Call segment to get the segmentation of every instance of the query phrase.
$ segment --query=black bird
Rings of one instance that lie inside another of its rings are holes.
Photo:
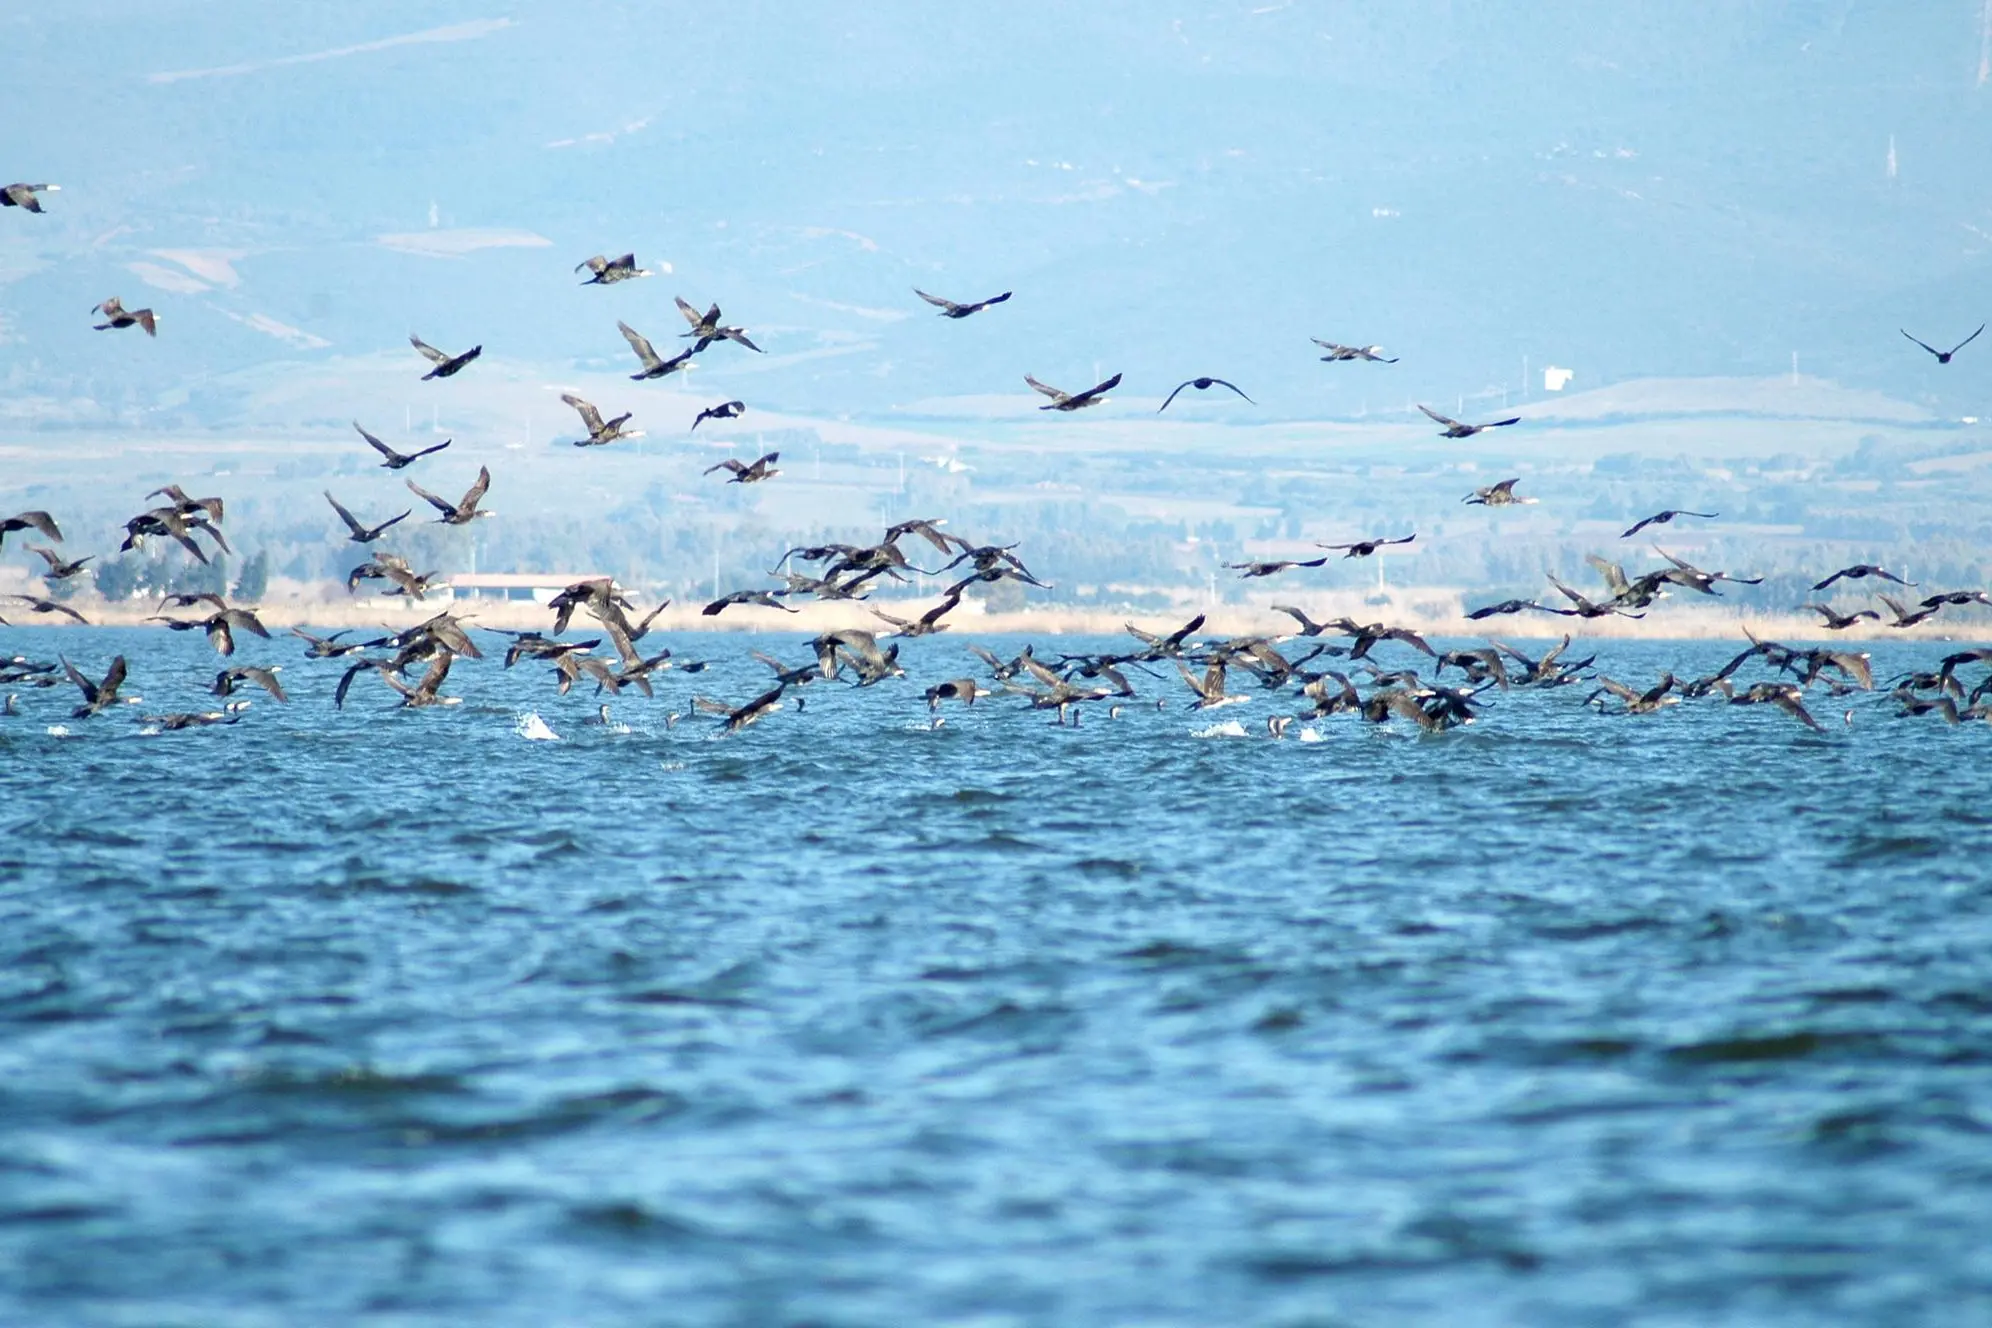
[[[632,380],[660,379],[674,372],[689,369],[696,348],[687,349],[667,359],[660,357],[649,340],[625,323],[618,321],[617,325],[642,365],[641,371],[630,376]]]
[[[1939,364],[1948,364],[1955,354],[1979,336],[1986,328],[1982,323],[1980,328],[1948,351],[1940,351],[1903,330],[1902,335],[1933,355]]]
[[[872,608],[873,614],[897,629],[892,635],[911,639],[944,631],[948,628],[940,622],[941,618],[958,607],[960,603],[960,595],[949,594],[937,605],[923,613],[918,620],[909,620]]]
[[[95,330],[122,329],[136,325],[142,327],[148,335],[156,337],[157,315],[149,308],[132,311],[125,310],[118,297],[114,296],[93,307],[92,312],[101,312],[107,321],[94,325]]]
[[[628,253],[617,258],[610,259],[603,255],[594,255],[573,269],[577,272],[586,269],[592,273],[591,277],[580,284],[611,284],[630,279],[652,276],[650,271],[637,268],[634,253]]]
[[[721,310],[715,303],[702,315],[681,297],[674,297],[678,308],[693,329],[681,337],[696,338],[693,353],[703,351],[716,340],[725,339],[757,352],[762,350],[746,336],[743,328],[720,326]]]
[[[1712,519],[1720,515],[1713,513],[1705,513],[1676,509],[1668,509],[1640,520],[1622,533],[1621,538],[1628,538],[1651,525],[1668,523],[1678,516],[1691,516],[1707,519]]]
[[[349,629],[336,632],[327,637],[318,637],[293,627],[291,633],[307,642],[307,658],[337,658],[362,652],[366,647],[358,643],[340,643],[338,638],[348,634]]]
[[[1900,629],[1914,626],[1935,616],[1941,611],[1942,604],[1932,607],[1919,607],[1913,610],[1887,595],[1876,596],[1895,616],[1895,621],[1886,624],[1891,627]]]
[[[1772,682],[1757,683],[1745,692],[1729,697],[1729,705],[1772,704],[1815,731],[1823,731],[1818,723],[1803,706],[1803,690],[1795,684]]]
[[[233,724],[239,721],[241,708],[248,704],[242,701],[220,711],[170,713],[162,715],[146,715],[141,717],[144,723],[155,726],[161,732],[174,732],[217,724]]]
[[[1319,558],[1307,560],[1250,561],[1241,563],[1226,563],[1221,565],[1227,569],[1241,570],[1241,579],[1246,579],[1271,576],[1292,568],[1316,568],[1324,565],[1330,559],[1325,555]]]
[[[1809,603],[1800,607],[1820,613],[1824,620],[1823,624],[1828,630],[1837,631],[1845,630],[1863,619],[1879,620],[1880,615],[1872,609],[1862,609],[1843,616],[1825,604]]]
[[[473,346],[470,350],[455,356],[449,355],[424,342],[418,337],[411,334],[410,343],[418,352],[436,366],[423,376],[423,381],[453,376],[481,355],[481,345]]]
[[[1386,357],[1381,354],[1383,348],[1379,346],[1362,347],[1342,345],[1311,337],[1316,345],[1329,352],[1321,358],[1323,362],[1338,362],[1361,361],[1389,363],[1398,363],[1397,357]]]
[[[63,537],[52,516],[46,511],[36,510],[18,513],[0,520],[0,544],[4,544],[5,536],[10,533],[31,528],[38,531],[51,541],[62,542]]]
[[[117,704],[119,689],[127,677],[126,659],[120,654],[113,661],[102,682],[94,682],[83,675],[64,657],[59,656],[65,675],[82,693],[85,703],[72,712],[72,718],[86,718]]]
[[[367,443],[383,457],[382,468],[397,470],[407,467],[422,457],[441,451],[450,446],[454,439],[408,454],[400,453],[366,430],[354,420],[353,426]]]
[[[1521,417],[1513,417],[1482,424],[1467,424],[1442,415],[1421,404],[1418,408],[1434,421],[1445,426],[1440,436],[1455,439],[1463,439],[1494,428],[1505,427],[1518,423]]]
[[[703,606],[701,613],[706,616],[717,616],[727,608],[737,605],[752,605],[777,609],[791,613],[801,612],[785,604],[777,596],[777,592],[749,589],[731,592]]]
[[[377,540],[385,531],[411,515],[410,510],[376,526],[368,527],[361,522],[326,490],[324,496],[349,530],[349,541],[365,545]]]
[[[1643,617],[1644,613],[1634,613],[1619,605],[1616,600],[1600,604],[1592,601],[1551,575],[1548,580],[1574,606],[1569,609],[1559,609],[1537,604],[1537,609],[1566,616],[1576,616],[1584,618],[1599,618],[1617,613],[1629,617]]]
[[[1477,621],[1492,617],[1514,614],[1532,610],[1541,610],[1545,607],[1533,600],[1509,599],[1477,608],[1466,613],[1466,619]],[[1560,613],[1565,611],[1552,609],[1547,611]]]
[[[1206,620],[1204,614],[1198,614],[1180,627],[1164,636],[1147,632],[1129,623],[1124,623],[1125,630],[1148,647],[1142,657],[1149,659],[1172,657],[1181,653],[1187,640],[1204,626]]]
[[[1514,486],[1519,483],[1519,476],[1501,481],[1494,485],[1478,488],[1461,502],[1468,505],[1482,505],[1491,507],[1534,504],[1540,501],[1534,497],[1518,497],[1514,492]]]
[[[16,183],[0,188],[0,207],[20,207],[29,212],[38,214],[45,211],[36,195],[40,192],[58,192],[61,186],[48,183]]]
[[[1656,685],[1644,692],[1638,692],[1601,674],[1594,679],[1600,685],[1586,700],[1587,704],[1596,702],[1600,696],[1608,694],[1620,700],[1623,708],[1619,713],[1630,715],[1651,714],[1666,706],[1680,704],[1681,697],[1671,694],[1678,681],[1671,672],[1664,672]]]
[[[54,613],[64,615],[83,625],[89,625],[88,620],[77,611],[59,602],[30,595],[12,594],[5,597],[29,606],[32,612],[39,615]]]
[[[1937,608],[1945,606],[1992,605],[1992,596],[1988,596],[1986,592],[1978,590],[1967,590],[1938,593],[1923,599],[1920,604],[1926,608]]]
[[[708,419],[721,420],[729,420],[739,418],[745,412],[744,401],[734,400],[700,410],[694,420],[690,431],[696,431],[698,425]]]
[[[1317,547],[1344,552],[1344,558],[1355,558],[1372,556],[1380,547],[1412,543],[1417,536],[1413,535],[1395,539],[1382,538],[1343,544],[1316,544]]]
[[[192,532],[198,530],[209,535],[223,552],[232,552],[220,530],[202,515],[183,515],[174,507],[162,507],[141,513],[125,523],[127,536],[119,551],[128,551],[139,547],[146,536],[165,535],[172,537],[204,565],[209,561],[206,554],[192,538]]]
[[[630,439],[644,436],[643,431],[627,430],[623,427],[633,416],[633,412],[626,412],[606,422],[596,407],[591,403],[573,394],[562,394],[561,401],[577,411],[589,433],[589,438],[574,442],[575,447],[600,446],[622,439]]]
[[[87,563],[93,560],[94,555],[72,561],[63,559],[53,550],[44,546],[29,545],[27,550],[38,555],[47,563],[48,571],[43,574],[45,579],[51,581],[64,580],[79,574]]]
[[[1024,376],[1026,383],[1038,392],[1051,399],[1050,404],[1038,407],[1042,410],[1074,411],[1097,404],[1104,399],[1104,394],[1118,386],[1123,376],[1117,373],[1107,380],[1076,394],[1068,393],[1040,382],[1028,374]]]
[[[988,689],[983,687],[973,678],[964,678],[940,683],[927,689],[924,695],[930,711],[937,709],[943,700],[957,700],[972,706],[976,700],[994,694]]]
[[[173,501],[175,513],[188,518],[198,513],[204,513],[207,519],[215,523],[223,522],[225,508],[224,500],[219,497],[194,498],[188,495],[182,487],[176,484],[168,484],[148,493],[146,497],[165,496]]]
[[[1157,412],[1165,411],[1179,393],[1186,388],[1193,388],[1200,391],[1209,389],[1213,386],[1222,386],[1232,391],[1251,404],[1257,404],[1248,395],[1227,380],[1208,376],[1201,376],[1184,382],[1173,389]]]
[[[756,722],[764,716],[782,708],[782,697],[787,685],[778,682],[776,686],[738,707],[730,707],[703,697],[694,697],[694,707],[700,712],[724,717],[724,729],[728,732],[736,732]]]
[[[287,703],[288,697],[275,675],[281,671],[281,666],[260,667],[256,666],[234,666],[222,670],[218,673],[210,690],[213,695],[224,697],[231,695],[241,683],[251,683],[263,689],[279,702]]]
[[[1012,292],[1006,291],[996,296],[968,304],[957,303],[914,288],[916,294],[925,301],[941,310],[940,316],[952,319],[961,319],[1010,299]]]
[[[1853,580],[1874,577],[1912,588],[1917,585],[1876,566],[1867,564],[1858,564],[1837,571],[1812,587],[1816,591],[1823,590],[1843,579]]]
[[[728,470],[732,477],[726,482],[745,484],[758,482],[782,473],[771,464],[779,458],[780,452],[772,452],[759,458],[750,464],[729,458],[707,469],[702,473],[707,475],[719,470]]]
[[[477,519],[496,515],[491,510],[479,510],[478,505],[488,489],[491,478],[487,467],[481,466],[478,476],[460,501],[454,504],[417,486],[412,480],[404,481],[410,490],[441,512],[437,522],[459,526],[467,525]]]
[[[200,629],[204,631],[217,653],[224,657],[232,655],[235,648],[233,631],[239,629],[267,639],[270,634],[254,613],[249,610],[225,607],[203,619],[175,619],[156,615],[147,620],[164,622],[171,630],[180,631]]]

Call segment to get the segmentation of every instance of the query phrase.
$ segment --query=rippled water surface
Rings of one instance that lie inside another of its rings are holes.
[[[200,643],[151,633],[10,632],[8,653],[67,654],[94,674],[123,649],[144,706],[72,722],[73,690],[26,693],[0,739],[0,1322],[28,1324],[1987,1324],[1992,1311],[1992,728],[1900,719],[1869,699],[1816,701],[1823,737],[1770,710],[1695,703],[1643,720],[1586,713],[1581,689],[1500,696],[1476,727],[1429,737],[1329,719],[1314,744],[1263,737],[1266,697],[1206,718],[1178,683],[1138,682],[1169,701],[1069,730],[996,698],[929,730],[920,688],[970,671],[951,637],[909,645],[910,679],[867,690],[812,686],[807,705],[723,741],[703,716],[664,726],[695,690],[742,701],[763,684],[749,644],[804,658],[796,638],[673,642],[715,667],[613,707],[628,733],[585,724],[593,698],[554,696],[544,669],[461,662],[456,709],[393,713],[370,680],[343,714],[329,705],[337,669],[261,643],[295,693],[228,728],[141,737],[137,710],[195,709],[216,662]],[[1725,643],[1605,645],[1616,677],[1713,667]],[[1875,647],[1878,669],[1932,664],[1942,647]],[[1249,737],[1191,736],[1235,717]]]

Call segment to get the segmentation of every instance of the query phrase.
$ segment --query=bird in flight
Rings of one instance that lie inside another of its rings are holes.
[[[650,271],[638,268],[632,252],[613,259],[599,254],[589,258],[575,268],[576,272],[586,269],[592,273],[591,277],[580,284],[614,284],[621,281],[653,275]]]
[[[684,350],[666,360],[659,356],[649,340],[625,323],[619,321],[617,325],[644,367],[638,373],[630,375],[631,380],[659,379],[679,370],[689,370],[696,348]]]
[[[1509,426],[1519,422],[1521,417],[1513,417],[1482,424],[1466,424],[1438,413],[1420,403],[1419,409],[1434,421],[1445,426],[1440,436],[1457,439],[1467,438],[1490,429]]]
[[[1956,354],[1978,337],[1986,328],[1982,323],[1980,328],[1948,351],[1943,351],[1931,346],[1903,330],[1902,334],[1934,357],[1939,364],[1948,364]]]
[[[1355,558],[1372,556],[1380,548],[1386,546],[1408,544],[1415,541],[1415,534],[1397,539],[1376,539],[1343,544],[1316,544],[1316,546],[1331,550],[1344,551],[1344,558]]]
[[[364,545],[379,539],[384,532],[409,516],[411,512],[407,511],[377,526],[369,527],[360,522],[350,511],[336,500],[329,492],[325,491],[324,496],[348,528],[350,541]]]
[[[1819,613],[1824,620],[1823,624],[1828,630],[1837,631],[1845,630],[1863,619],[1879,620],[1880,615],[1872,609],[1862,609],[1849,614],[1841,614],[1826,605],[1815,603],[1808,603],[1800,607]]]
[[[1514,486],[1519,483],[1519,476],[1501,481],[1494,485],[1478,488],[1461,502],[1470,505],[1482,505],[1492,507],[1538,503],[1538,499],[1534,497],[1518,497],[1514,492]]]
[[[48,183],[17,183],[0,188],[0,206],[11,207],[20,207],[29,212],[41,214],[44,210],[36,194],[42,192],[58,192],[61,186]]]
[[[771,464],[779,459],[779,452],[771,452],[748,464],[729,457],[702,472],[707,475],[719,470],[726,470],[732,473],[728,483],[748,484],[761,481],[782,473]]]
[[[977,302],[962,304],[914,288],[914,293],[928,303],[938,307],[941,311],[940,316],[952,319],[964,318],[1010,299],[1013,292],[1006,291],[998,295]]]
[[[1388,363],[1398,363],[1398,357],[1386,357],[1381,354],[1382,346],[1360,347],[1342,345],[1311,337],[1316,345],[1329,352],[1321,358],[1323,362],[1338,362],[1361,361]]]
[[[628,412],[605,422],[598,409],[591,403],[573,394],[562,394],[560,399],[578,412],[589,433],[588,439],[575,441],[574,446],[581,447],[605,445],[614,441],[645,436],[642,431],[627,430],[623,427],[633,416]]]
[[[1186,388],[1193,388],[1200,391],[1206,390],[1214,386],[1221,386],[1230,390],[1251,404],[1257,404],[1252,399],[1234,384],[1222,379],[1208,376],[1201,376],[1184,382],[1173,389],[1157,412],[1165,411],[1179,393]]]
[[[156,337],[157,316],[149,308],[130,311],[124,310],[119,297],[111,296],[93,308],[92,313],[101,312],[106,321],[100,324],[93,325],[95,330],[106,330],[121,329],[136,325],[142,327],[148,335]]]
[[[1068,412],[1094,405],[1105,399],[1104,394],[1118,386],[1122,379],[1122,374],[1116,373],[1109,379],[1079,393],[1068,393],[1040,382],[1028,374],[1023,377],[1029,386],[1050,399],[1050,404],[1038,407],[1041,410],[1055,410]]]
[[[744,412],[744,401],[734,400],[700,410],[692,424],[691,431],[695,431],[699,424],[707,419],[720,420],[730,420],[740,417]]]
[[[1912,588],[1916,585],[1877,566],[1866,564],[1859,564],[1836,571],[1811,588],[1816,591],[1823,590],[1843,579],[1852,580],[1873,577]]]
[[[721,310],[715,303],[702,315],[681,297],[674,297],[678,308],[691,326],[692,330],[681,336],[697,339],[693,348],[694,353],[702,351],[717,340],[724,339],[734,342],[759,353],[762,349],[754,344],[740,327],[720,326]]]
[[[442,443],[408,454],[400,453],[353,421],[353,426],[367,443],[385,458],[381,467],[396,470],[407,467],[420,458],[447,448],[453,440],[446,440]]]
[[[1712,520],[1720,514],[1706,513],[1676,509],[1668,509],[1640,520],[1622,533],[1621,538],[1629,538],[1650,525],[1665,524],[1680,516],[1689,516]]]
[[[405,481],[410,490],[433,506],[442,514],[437,520],[441,523],[459,526],[468,525],[477,519],[495,515],[493,511],[479,509],[478,505],[488,489],[491,478],[487,467],[481,466],[478,476],[459,502],[453,503],[421,488],[411,480]]]
[[[0,543],[4,543],[5,537],[8,533],[32,528],[42,533],[47,539],[62,543],[63,537],[52,516],[46,511],[35,510],[20,513],[0,520]]]
[[[481,355],[481,345],[473,346],[470,350],[454,356],[449,355],[424,342],[418,337],[411,334],[410,343],[421,354],[436,366],[423,376],[423,381],[453,376]]]
[[[1316,568],[1324,565],[1330,559],[1325,555],[1311,560],[1288,560],[1254,561],[1223,564],[1224,568],[1241,571],[1241,579],[1245,579],[1271,576],[1292,568]]]
[[[47,581],[64,580],[79,574],[88,562],[93,560],[94,554],[73,561],[65,560],[53,550],[45,546],[28,545],[28,550],[38,555],[46,562],[49,570],[42,574]]]

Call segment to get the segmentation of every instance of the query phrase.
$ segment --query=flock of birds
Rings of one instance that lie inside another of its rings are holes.
[[[1192,710],[1216,709],[1274,692],[1295,702],[1267,720],[1269,735],[1282,738],[1291,724],[1346,713],[1378,725],[1399,719],[1431,732],[1474,722],[1490,689],[1591,686],[1585,701],[1608,713],[1643,716],[1692,699],[1774,707],[1816,731],[1822,727],[1804,703],[1814,688],[1836,698],[1877,688],[1867,653],[1790,646],[1758,638],[1713,675],[1684,680],[1669,672],[1641,688],[1594,671],[1595,657],[1567,660],[1572,636],[1536,657],[1506,642],[1442,652],[1410,628],[1341,618],[1318,623],[1295,605],[1272,606],[1295,621],[1292,632],[1203,639],[1204,614],[1163,635],[1128,625],[1132,649],[1040,657],[1029,645],[1009,660],[972,645],[987,673],[936,682],[922,693],[937,728],[940,706],[1007,694],[1074,727],[1088,705],[1115,717],[1139,698],[1132,677],[1182,681]],[[805,686],[842,681],[863,689],[905,676],[898,641],[941,633],[971,588],[1008,580],[1046,589],[1009,544],[979,543],[950,532],[940,518],[898,521],[870,546],[835,543],[787,549],[768,574],[777,581],[720,595],[701,609],[713,618],[739,605],[797,613],[790,600],[865,601],[880,585],[956,573],[935,605],[911,619],[866,606],[881,626],[821,632],[797,663],[752,651],[771,675],[757,695],[737,704],[694,695],[691,707],[733,733],[789,705],[803,711]],[[671,670],[697,675],[709,664],[640,647],[668,600],[641,612],[611,576],[570,584],[549,602],[548,631],[504,631],[503,666],[543,663],[561,694],[592,682],[597,696],[654,695],[654,679]],[[443,691],[457,659],[484,660],[469,619],[445,611],[411,627],[359,640],[292,629],[308,660],[331,661],[333,706],[343,708],[356,681],[373,676],[407,709],[458,705],[461,696]],[[250,704],[236,695],[248,686],[287,703],[281,665],[231,663],[242,638],[272,639],[254,610],[211,593],[166,595],[151,618],[173,631],[201,631],[224,662],[207,690],[223,703],[214,709],[141,715],[155,732],[237,723]],[[1638,617],[1674,590],[1714,596],[1721,582],[1754,586],[1762,579],[1702,569],[1655,546],[1666,565],[1630,575],[1620,562],[1589,554],[1603,588],[1587,594],[1550,575],[1559,603],[1512,599],[1471,609],[1472,621],[1536,611],[1570,618]],[[1902,716],[1935,714],[1951,724],[1992,719],[1992,649],[1948,653],[1935,668],[1885,680]],[[121,552],[166,537],[202,565],[230,549],[224,532],[225,502],[168,485],[144,495],[149,505],[125,522]],[[0,690],[75,687],[82,697],[70,716],[81,720],[141,700],[124,694],[128,661],[118,655],[96,679],[69,662],[0,657]],[[371,523],[325,492],[348,540],[368,551],[347,580],[387,582],[382,594],[422,601],[440,580],[377,544],[415,509]],[[760,353],[743,327],[726,325],[717,303],[702,310],[678,297],[690,344],[667,358],[626,321],[616,324],[639,363],[633,381],[664,379],[722,341]],[[65,537],[46,510],[0,517],[0,538],[32,530],[49,543],[28,545],[51,589],[82,574],[93,557],[70,558],[52,547]],[[1414,542],[1416,533],[1321,545],[1321,557],[1226,564],[1245,578],[1269,577]],[[495,514],[482,505],[493,478],[485,466],[457,500],[404,481],[441,524],[464,527]],[[1880,593],[1891,627],[1910,628],[1952,607],[1992,603],[1984,590],[1952,590],[1911,603]],[[628,411],[607,420],[591,401],[564,394],[586,431],[576,448],[642,437]],[[1123,381],[1121,373],[1073,393],[1025,376],[1048,410],[1073,412],[1098,404]],[[607,286],[652,275],[630,254],[587,258],[583,285]],[[153,309],[126,310],[115,295],[96,306],[98,331],[139,327],[156,337],[160,319]],[[432,380],[454,377],[480,358],[482,345],[452,354],[411,336]],[[771,452],[750,461],[731,457],[707,469],[745,485],[780,475]],[[387,470],[400,471],[450,447],[450,440],[406,454],[353,424]],[[1871,579],[1910,589],[1913,583],[1879,566],[1858,563],[1819,580],[1814,590]],[[1513,477],[1475,490],[1461,502],[1491,508],[1532,503]],[[1007,303],[1012,291],[964,304],[916,289],[914,293],[952,321]],[[1380,348],[1316,340],[1324,362],[1397,363]],[[38,214],[56,185],[17,183],[0,188],[0,204]],[[1420,406],[1451,440],[1520,423],[1520,416],[1469,424]],[[51,596],[8,595],[31,613],[87,621],[77,609]],[[1234,382],[1201,374],[1170,391],[1161,412],[1185,392],[1222,388],[1252,402]],[[1834,632],[1881,614],[1807,603]],[[1713,521],[1718,513],[1669,508],[1634,523],[1621,538],[1685,517]],[[701,409],[691,425],[738,418],[747,408],[737,399]],[[1902,333],[1945,365],[1984,328],[1945,351]],[[600,629],[584,639],[565,639],[578,613]],[[1372,655],[1387,643],[1430,672]],[[907,542],[942,565],[920,568],[900,545]],[[21,714],[18,693],[6,691],[1,715]],[[1987,671],[1969,686],[1959,672],[1973,666]],[[1771,676],[1738,681],[1751,663]]]

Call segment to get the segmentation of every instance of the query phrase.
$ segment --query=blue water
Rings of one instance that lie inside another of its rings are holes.
[[[392,713],[370,679],[341,714],[328,701],[339,668],[260,641],[245,657],[285,661],[290,706],[259,700],[236,727],[140,737],[136,712],[199,708],[216,662],[202,642],[150,632],[9,632],[8,653],[67,654],[96,675],[122,649],[145,705],[73,722],[74,690],[22,693],[23,715],[0,720],[0,1323],[37,1325],[562,1324],[834,1325],[1981,1324],[1992,1322],[1992,727],[1893,719],[1886,703],[1816,699],[1823,737],[1769,708],[1693,703],[1641,720],[1587,713],[1582,688],[1500,695],[1475,727],[1429,737],[1330,718],[1313,745],[1263,736],[1270,699],[1196,716],[1180,683],[1137,682],[1170,702],[1069,728],[995,697],[929,731],[920,688],[971,671],[954,636],[908,645],[909,681],[807,690],[808,705],[722,741],[704,716],[664,728],[694,690],[741,701],[763,685],[750,645],[802,660],[798,638],[673,640],[715,667],[613,707],[627,734],[584,726],[593,697],[556,698],[543,668],[459,662],[456,709]],[[1604,643],[1600,663],[1628,682],[1719,665],[1728,643]],[[1877,673],[1935,662],[1944,646],[1876,646]],[[561,740],[518,736],[533,711]],[[1190,736],[1236,718],[1250,737]]]

